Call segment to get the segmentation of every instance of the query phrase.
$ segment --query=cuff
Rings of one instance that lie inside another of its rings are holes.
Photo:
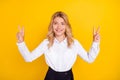
[[[100,42],[97,42],[93,41],[93,45],[98,46],[96,45],[100,45]]]
[[[18,46],[26,45],[25,44],[25,43],[24,41],[19,43],[17,41],[16,45]]]

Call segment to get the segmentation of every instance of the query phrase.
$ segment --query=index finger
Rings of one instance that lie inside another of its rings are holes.
[[[96,33],[94,25],[93,28],[93,35],[97,34]]]
[[[99,33],[100,31],[100,26],[99,26],[96,32]]]
[[[24,36],[24,25],[21,30],[22,35]]]

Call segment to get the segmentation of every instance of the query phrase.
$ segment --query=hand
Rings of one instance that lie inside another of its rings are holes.
[[[23,26],[21,30],[20,26],[18,26],[19,32],[17,32],[17,35],[16,35],[18,43],[20,43],[24,41],[24,28]]]
[[[93,28],[93,41],[98,42],[100,42],[100,36],[99,31],[100,33],[100,28],[99,26],[97,30],[94,29],[96,28]]]

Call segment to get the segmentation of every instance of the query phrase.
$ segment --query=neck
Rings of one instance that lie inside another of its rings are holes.
[[[65,35],[61,35],[63,36],[55,36],[56,39],[60,42],[64,40],[65,39]]]

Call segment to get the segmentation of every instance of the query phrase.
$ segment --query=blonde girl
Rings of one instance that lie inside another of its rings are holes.
[[[47,64],[49,68],[44,79],[45,80],[74,80],[72,69],[72,67],[76,61],[77,55],[81,57],[83,59],[89,63],[92,63],[94,61],[98,54],[100,49],[99,46],[100,41],[100,37],[99,32],[100,28],[96,29],[98,30],[93,29],[93,41],[90,50],[87,52],[82,46],[79,41],[72,36],[72,31],[71,26],[68,19],[67,15],[63,12],[59,11],[57,12],[55,12],[52,17],[49,25],[48,30],[47,38],[42,41],[34,50],[30,52],[25,43],[24,38],[24,26],[21,30],[19,26],[19,32],[17,34],[17,45],[20,52],[20,53],[26,62],[31,62],[38,58],[39,57],[44,54],[45,55],[45,59]]]

